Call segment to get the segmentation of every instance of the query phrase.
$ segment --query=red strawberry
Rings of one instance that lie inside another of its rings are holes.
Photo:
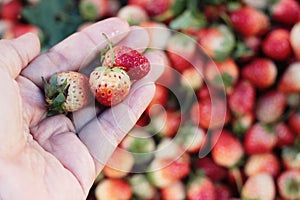
[[[68,112],[72,112],[78,110],[82,108],[88,104],[90,100],[90,95],[89,91],[88,78],[84,75],[80,73],[71,71],[69,72],[63,72],[53,75],[50,79],[48,84],[44,78],[43,79],[45,96],[49,111],[48,114],[49,116],[57,114],[67,114]]]
[[[118,67],[126,71],[131,80],[138,80],[142,78],[147,75],[150,69],[150,64],[147,58],[137,51],[125,46],[117,46],[113,48],[113,51],[109,50],[105,55],[103,62],[103,66],[110,67]]]
[[[181,33],[177,33],[170,37],[167,44],[166,50],[172,65],[172,67],[181,72],[188,68],[192,67],[191,61],[195,54],[196,50],[196,42],[191,38]]]
[[[189,68],[188,68],[183,71],[180,77],[180,81],[182,86],[186,88],[196,90],[202,87],[203,83],[203,77],[199,70],[193,67]]]
[[[84,20],[95,21],[103,17],[107,14],[109,6],[108,1],[106,0],[80,0],[79,5],[79,9],[80,13]]]
[[[241,193],[242,199],[253,199],[270,200],[274,200],[276,195],[276,190],[274,181],[271,175],[270,175],[266,173],[260,173],[249,177],[246,182],[243,186]]]
[[[256,105],[256,117],[260,122],[267,123],[275,122],[277,120],[281,117],[285,109],[286,105],[286,98],[284,94],[279,91],[275,90],[271,91],[269,91],[259,98]]]
[[[205,129],[212,129],[219,128],[223,126],[229,122],[230,118],[230,112],[228,112],[227,106],[225,102],[223,100],[214,98],[213,101],[209,99],[205,99],[194,103],[191,109],[190,116],[193,123]]]
[[[148,21],[148,15],[144,9],[138,6],[132,5],[126,5],[118,10],[117,17],[121,18],[121,19],[125,20],[131,25],[138,25],[143,22]]]
[[[255,123],[246,133],[244,139],[244,146],[245,150],[248,155],[263,153],[266,153],[272,151],[275,146],[277,142],[277,138],[273,129],[272,128],[267,126],[260,123]]]
[[[188,182],[187,189],[187,199],[190,200],[216,200],[216,196],[215,189],[213,183],[208,177],[202,176],[197,176]]]
[[[216,21],[222,17],[222,14],[226,12],[227,10],[226,6],[222,4],[215,5],[211,5],[209,4],[204,7],[204,11],[206,18],[208,22],[212,22]]]
[[[184,199],[186,198],[185,189],[185,185],[180,181],[176,181],[178,182],[173,183],[167,187],[161,188],[161,196],[162,200],[179,200]]]
[[[277,180],[278,190],[281,197],[287,200],[289,200],[300,199],[300,172],[297,170],[289,170],[282,172],[281,175],[280,175]]]
[[[171,158],[155,158],[150,165],[149,171],[147,175],[151,183],[155,186],[159,188],[161,188],[166,187],[176,182],[185,177],[189,174],[190,169],[189,164],[180,160],[175,160]]]
[[[256,94],[255,89],[251,83],[246,80],[242,80],[236,84],[228,98],[229,107],[233,113],[237,116],[241,116],[252,112],[254,107],[255,99]]]
[[[167,105],[168,97],[168,89],[162,85],[156,84],[156,89],[155,94],[153,98],[150,103],[146,109],[146,112],[149,114],[154,115],[152,116],[158,115],[161,110],[163,106],[163,108]]]
[[[209,157],[204,157],[200,159],[198,158],[197,157],[193,163],[194,168],[197,170],[202,170],[204,174],[212,180],[215,181],[219,181],[224,180],[227,176],[227,170],[224,168],[218,165]]]
[[[283,92],[288,93],[295,93],[300,91],[300,63],[298,62],[290,64],[282,76],[280,81],[279,82],[278,89]]]
[[[4,19],[5,20],[9,20],[13,22],[17,22],[19,20],[22,8],[23,8],[23,6],[20,0],[11,0],[13,1],[9,1],[2,3],[2,5],[0,7],[0,18]]]
[[[129,0],[128,3],[130,5],[134,5],[139,6],[144,9],[148,14],[151,18],[152,17],[162,14],[167,11],[170,6],[171,6],[173,1],[171,0],[150,0],[152,1],[146,0]]]
[[[89,84],[90,82],[90,88],[97,101],[101,104],[105,106],[112,106],[117,104],[121,102],[128,95],[131,85],[130,79],[129,77],[124,70],[121,69],[116,67],[112,68],[102,67],[97,67],[90,75]]]
[[[95,189],[95,195],[97,199],[101,199],[118,200],[122,197],[122,200],[130,200],[132,196],[132,190],[130,186],[125,180],[121,179],[114,179],[108,178],[106,179],[105,179],[98,184]]]
[[[181,122],[181,116],[179,112],[171,110],[166,110],[166,112],[160,112],[156,117],[152,119],[153,121],[153,125],[156,131],[158,131],[160,136],[162,136],[173,137],[177,132],[180,126]]]
[[[106,177],[113,178],[122,178],[124,177],[131,172],[132,167],[133,169],[134,161],[135,161],[133,155],[129,152],[125,150],[118,148],[117,148],[111,156],[109,160],[104,167],[102,172]]]
[[[257,9],[248,6],[244,6],[230,13],[230,20],[235,30],[245,36],[261,35],[265,33],[268,29],[270,25],[268,17],[262,12]]]
[[[225,61],[219,62],[208,62],[208,63],[205,67],[204,71],[205,77],[209,84],[210,84],[214,87],[221,88],[225,87],[225,88],[229,93],[230,91],[237,80],[239,75],[239,69],[237,65],[233,59],[229,58],[228,57]]]
[[[289,127],[298,135],[300,136],[300,112],[295,112],[293,113],[292,113],[288,120]]]
[[[215,189],[216,199],[219,200],[230,200],[232,196],[231,191],[231,189],[227,186],[224,184],[215,184]]]
[[[270,10],[272,19],[273,19],[278,22],[287,25],[291,25],[295,24],[298,20],[298,17],[300,13],[300,8],[299,3],[295,0],[277,0],[270,8]]]
[[[263,172],[275,177],[279,174],[280,170],[280,163],[276,155],[272,153],[266,153],[262,154],[257,154],[249,156],[244,167],[245,174],[248,176],[252,176]]]
[[[216,164],[217,164],[221,166],[229,168],[234,166],[238,164],[238,163],[242,158],[244,154],[244,150],[239,140],[235,137],[233,135],[230,131],[223,130],[218,138],[218,134],[213,133],[213,143],[215,143],[212,150],[212,158]]]
[[[127,178],[129,178],[129,182],[131,186],[133,194],[139,199],[149,199],[155,200],[158,193],[156,188],[152,185],[150,183],[147,178],[144,174],[135,174],[131,176]]]
[[[295,139],[295,134],[291,131],[290,127],[285,124],[287,123],[281,122],[277,124],[276,123],[275,129],[275,133],[278,139],[277,144],[278,147],[289,146],[293,144]]]
[[[18,23],[20,24],[15,24],[9,29],[7,29],[3,36],[3,38],[9,39],[14,38],[16,38],[22,35],[30,32],[36,34],[39,38],[42,43],[44,38],[44,37],[42,32],[40,28],[36,26],[29,24],[22,24]]]
[[[262,44],[262,47],[263,53],[272,59],[281,61],[286,59],[290,56],[292,52],[292,48],[290,42],[290,34],[287,30],[280,28],[281,29],[277,29],[273,30],[267,35]]]
[[[242,70],[242,76],[246,79],[250,81],[254,86],[260,89],[267,88],[274,84],[275,81],[277,76],[277,69],[274,62],[272,60],[264,58],[257,58],[245,66]]]
[[[208,56],[212,57],[212,59],[219,61],[225,60],[228,57],[232,51],[235,45],[235,41],[233,33],[229,30],[227,26],[223,25],[220,25],[216,27],[200,29],[197,35],[198,42],[199,44],[207,54]]]
[[[299,22],[294,25],[291,30],[290,35],[290,40],[292,48],[297,59],[298,60],[300,60],[300,36],[299,38],[300,30],[300,13],[299,15]]]

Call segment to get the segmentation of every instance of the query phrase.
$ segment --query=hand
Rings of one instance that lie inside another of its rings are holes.
[[[0,89],[1,93],[0,104],[0,199],[78,199],[85,199],[95,178],[101,170],[120,141],[133,126],[151,99],[154,94],[155,88],[153,83],[163,70],[163,61],[157,54],[151,53],[146,54],[151,63],[152,70],[146,78],[133,84],[130,94],[123,102],[101,113],[92,106],[86,108],[75,113],[72,120],[63,115],[59,115],[47,118],[41,80],[42,76],[48,78],[56,72],[65,71],[75,71],[84,67],[100,54],[100,50],[106,45],[105,39],[101,36],[102,31],[115,43],[120,43],[143,50],[147,47],[149,39],[145,30],[135,27],[129,27],[127,23],[116,18],[111,18],[99,22],[78,33],[72,35],[42,55],[38,55],[40,50],[40,45],[36,36],[32,34],[27,34],[15,40],[0,40]]]

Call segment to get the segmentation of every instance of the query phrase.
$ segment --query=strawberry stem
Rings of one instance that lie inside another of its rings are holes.
[[[112,58],[111,60],[111,64],[110,68],[113,68],[114,62],[114,54],[112,42],[111,42],[105,33],[102,33],[103,36],[107,42],[109,46],[109,51],[110,49]]]

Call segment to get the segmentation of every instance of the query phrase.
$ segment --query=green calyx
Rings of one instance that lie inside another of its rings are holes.
[[[58,83],[57,85],[57,75],[54,75],[50,78],[49,83],[42,77],[42,79],[44,86],[45,97],[46,99],[48,110],[48,116],[52,116],[58,114],[67,114],[67,113],[64,109],[64,105],[66,98],[68,94],[68,90],[70,85],[66,82],[68,81],[66,79],[63,84],[59,85]]]

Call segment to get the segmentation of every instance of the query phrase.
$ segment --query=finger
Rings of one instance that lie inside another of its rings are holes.
[[[10,40],[5,39],[1,40],[0,41],[0,67],[2,67],[7,71],[8,71],[11,78],[15,79],[19,74],[23,68],[27,66],[29,62],[39,54],[40,49],[40,45],[38,37],[32,33],[28,33],[16,39]]]
[[[98,170],[101,170],[110,157],[114,151],[118,144],[134,125],[151,100],[154,94],[155,88],[153,83],[138,85],[138,87],[132,88],[130,96],[125,100],[121,103],[115,106],[101,114],[98,118],[96,118],[89,123],[79,132],[79,136],[82,142],[85,144],[96,161]]]
[[[70,36],[52,48],[47,52],[36,59],[21,73],[31,80],[40,87],[42,87],[41,77],[49,78],[52,75],[57,72],[68,71],[77,71],[81,68],[85,67],[89,63],[98,56],[100,56],[100,51],[105,47],[107,43],[105,39],[101,33],[105,33],[112,42],[116,43],[120,41],[127,35],[129,31],[129,27],[128,23],[118,18],[108,18],[110,19],[103,20],[90,26],[83,30]]]

